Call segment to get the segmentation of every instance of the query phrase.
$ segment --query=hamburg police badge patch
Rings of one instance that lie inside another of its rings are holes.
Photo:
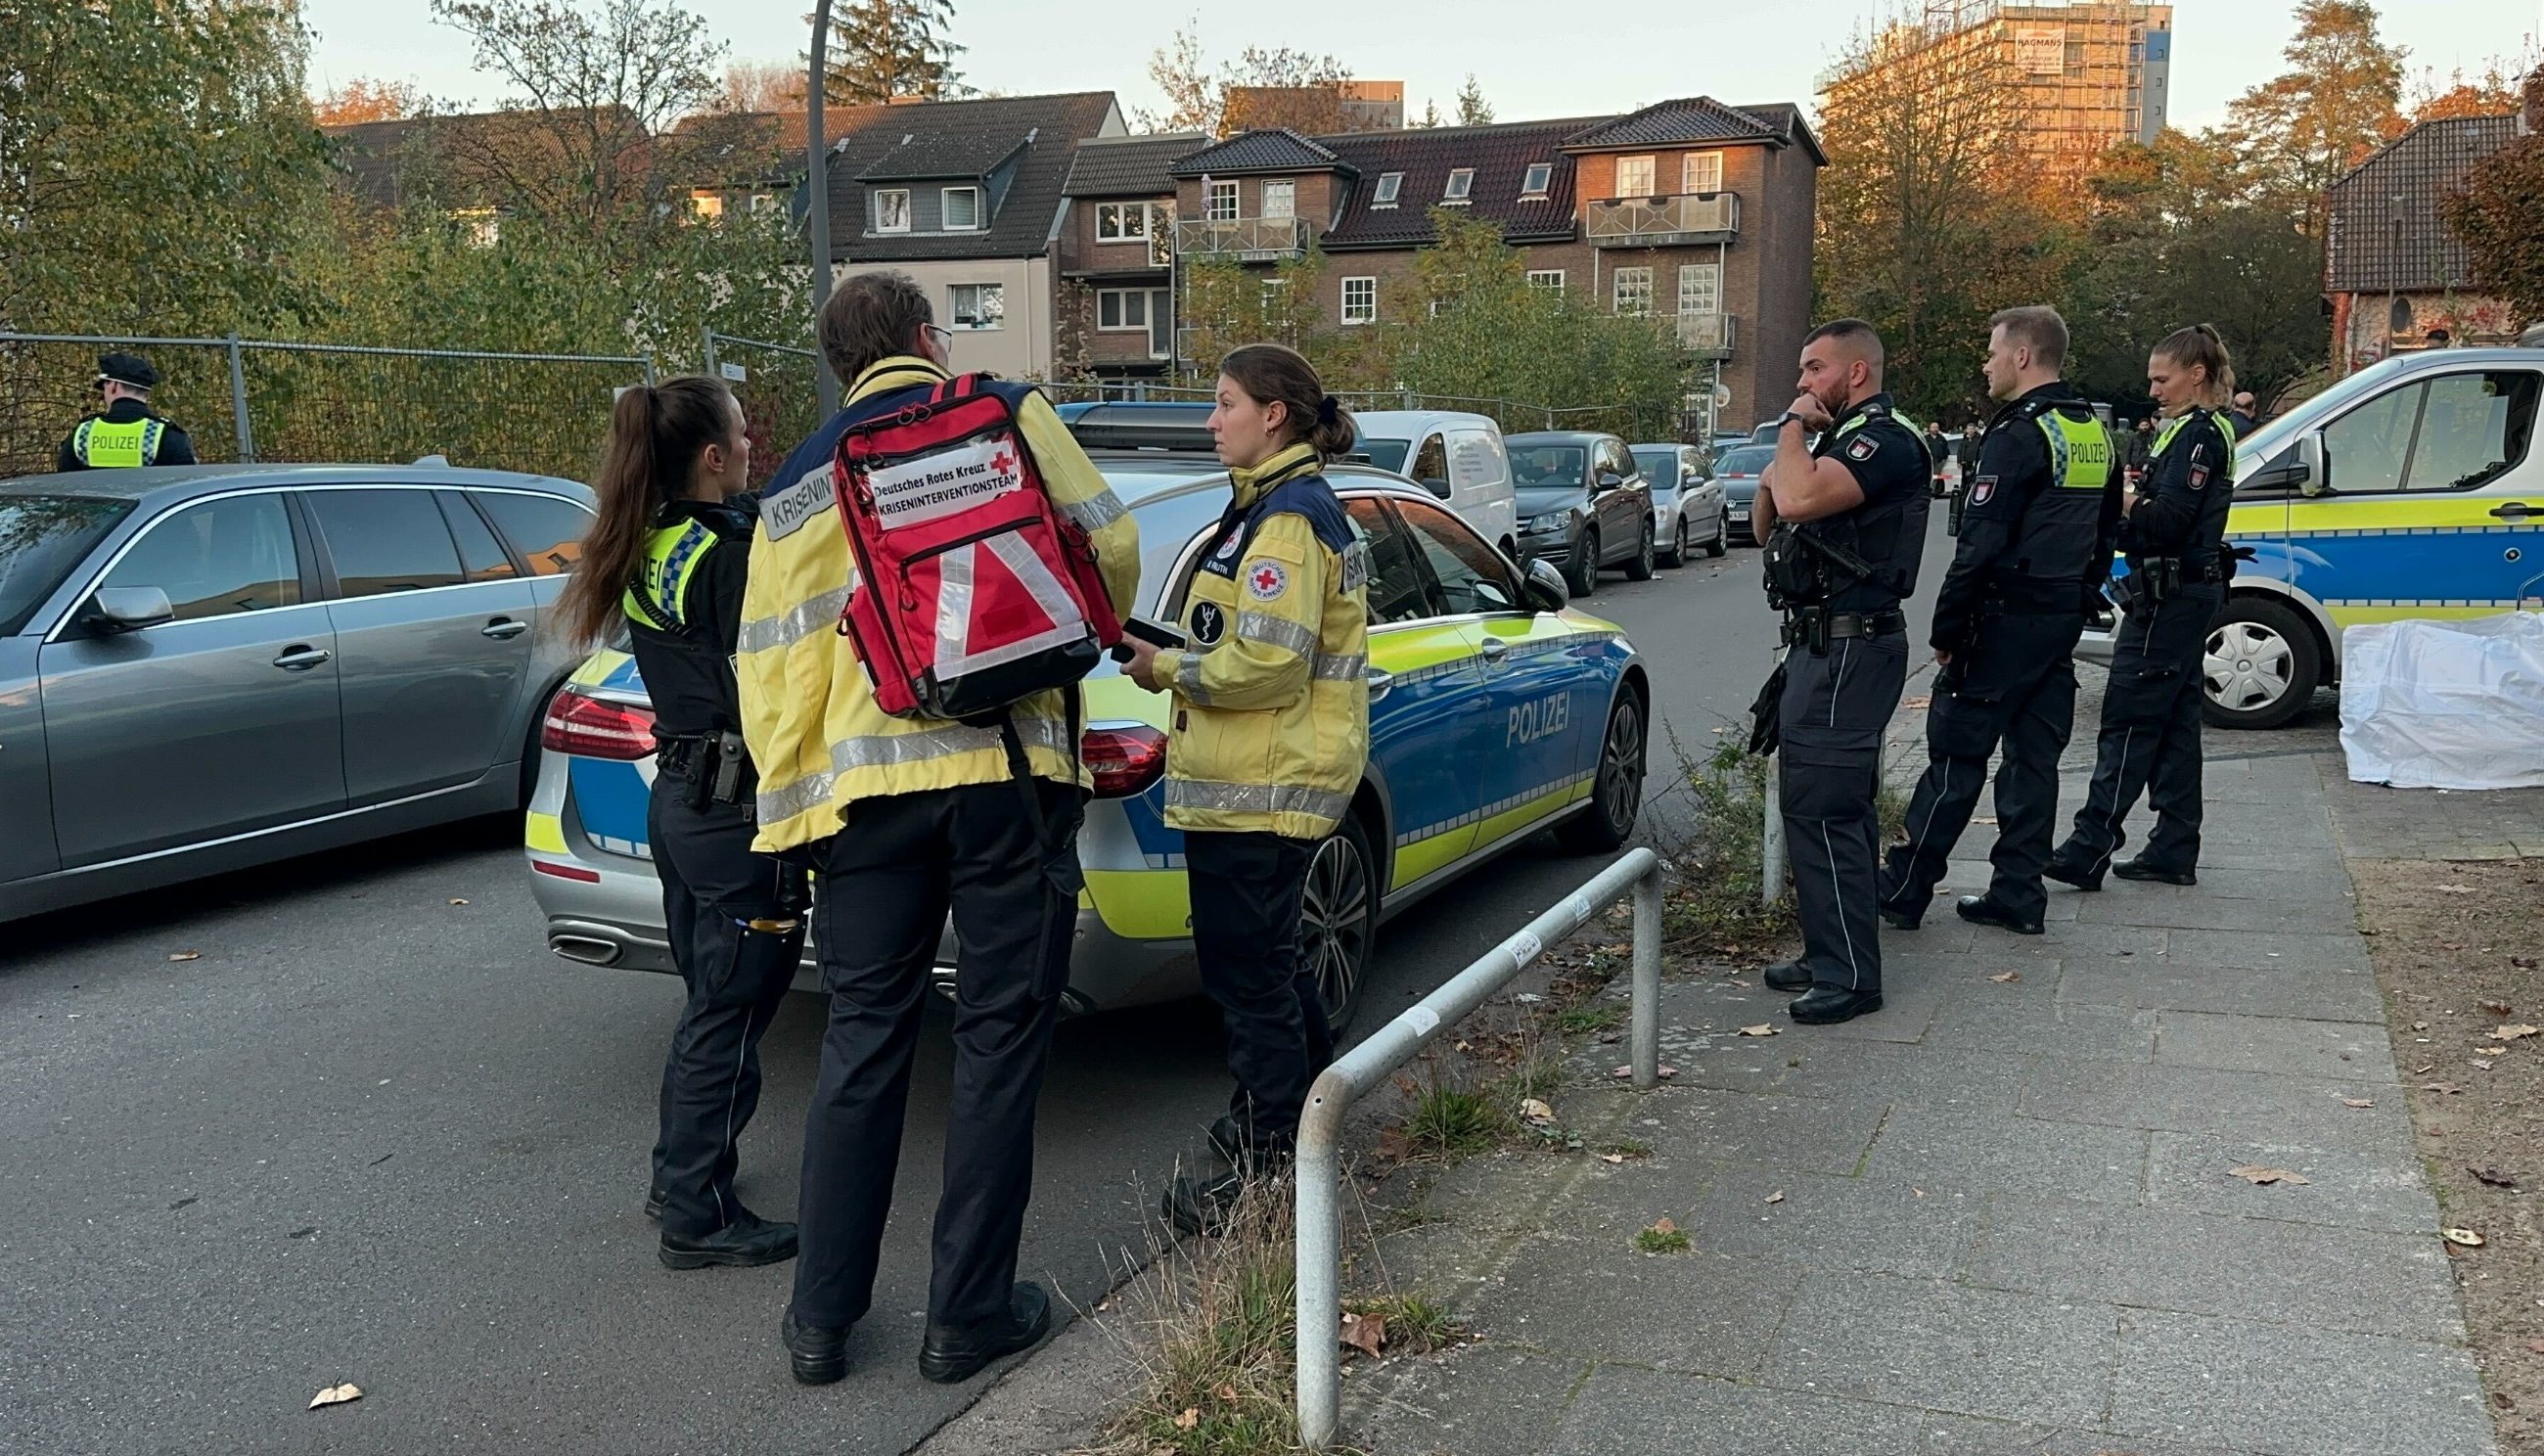
[[[1994,495],[1998,482],[1998,476],[1982,475],[1975,479],[1969,491],[1967,504],[1971,506],[1985,505]]]
[[[2209,478],[2209,468],[2203,464],[2193,464],[2188,473],[2188,486],[2194,491],[2203,489]]]
[[[1879,446],[1877,441],[1868,436],[1861,436],[1849,445],[1847,454],[1849,458],[1860,462],[1869,460],[1876,453]]]

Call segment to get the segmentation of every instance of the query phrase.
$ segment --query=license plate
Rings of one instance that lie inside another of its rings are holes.
[[[1748,509],[1735,507],[1729,511],[1730,519],[1736,521],[1745,521],[1749,519],[1751,514]]]

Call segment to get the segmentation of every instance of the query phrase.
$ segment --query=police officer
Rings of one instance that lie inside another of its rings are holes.
[[[1909,655],[1901,602],[1913,592],[1925,536],[1929,460],[1916,429],[1896,416],[1882,384],[1883,345],[1870,324],[1847,318],[1822,325],[1806,337],[1801,354],[1800,396],[1779,422],[1777,453],[1765,472],[1756,505],[1771,602],[1787,614],[1777,721],[1782,752],[1781,804],[1805,947],[1802,957],[1765,972],[1770,987],[1801,993],[1788,1011],[1798,1023],[1837,1023],[1882,1006],[1875,910],[1879,835],[1875,799],[1881,734],[1899,701]]]
[[[740,708],[733,665],[756,498],[746,493],[751,450],[738,404],[720,380],[690,376],[627,388],[618,398],[596,490],[601,510],[560,607],[574,641],[601,641],[624,619],[654,713],[658,757],[648,815],[648,839],[665,899],[669,945],[689,992],[666,1061],[648,1212],[663,1222],[658,1257],[673,1269],[759,1265],[793,1256],[795,1225],[759,1218],[734,1195],[738,1138],[755,1111],[761,1084],[756,1047],[795,974],[802,948],[803,872],[753,850],[752,770],[740,737]]]
[[[59,445],[55,468],[64,472],[94,468],[194,464],[198,462],[187,432],[150,411],[147,398],[160,379],[158,370],[146,360],[128,353],[108,353],[100,356],[94,387],[100,396],[101,412],[85,417]]]
[[[2117,540],[2129,569],[2120,584],[2124,610],[2104,701],[2094,778],[2071,832],[2043,872],[2083,890],[2099,890],[2107,869],[2128,879],[2194,884],[2202,812],[2200,717],[2204,688],[2202,663],[2208,635],[2234,569],[2222,539],[2232,499],[2236,434],[2223,409],[2234,388],[2228,353],[2214,327],[2203,324],[2177,331],[2158,345],[2149,360],[2149,389],[2167,423],[2157,438],[2145,484],[2129,501]],[[2143,789],[2157,820],[2137,857],[2112,864],[2126,837],[2119,826]]]
[[[1275,344],[1234,349],[1224,360],[1210,426],[1232,482],[1232,500],[1187,592],[1186,649],[1161,651],[1136,639],[1128,672],[1141,686],[1174,694],[1164,792],[1166,824],[1183,832],[1197,964],[1205,987],[1222,1009],[1236,1091],[1210,1138],[1230,1169],[1207,1180],[1180,1175],[1165,1193],[1166,1216],[1186,1232],[1217,1232],[1247,1178],[1287,1162],[1311,1082],[1333,1056],[1315,966],[1299,955],[1301,904],[1311,857],[1346,817],[1368,754],[1366,550],[1320,467],[1352,446],[1355,427],[1302,355]]]
[[[827,364],[849,385],[847,402],[777,470],[754,538],[738,659],[746,735],[760,774],[758,849],[808,858],[818,877],[813,913],[830,1016],[806,1121],[797,1279],[780,1331],[796,1381],[820,1385],[845,1376],[847,1332],[869,1309],[888,1216],[922,1011],[949,910],[958,940],[952,1082],[919,1374],[952,1383],[1039,1340],[1051,1325],[1047,1293],[1014,1277],[1032,1179],[1034,1113],[1069,965],[1080,887],[1074,838],[1091,778],[1078,755],[1075,691],[1036,692],[1008,710],[1025,772],[1014,775],[1000,728],[883,711],[841,618],[855,568],[833,499],[835,452],[848,428],[921,402],[949,376],[950,335],[934,323],[927,293],[907,275],[882,271],[846,278],[825,306],[818,330]],[[1129,615],[1140,575],[1137,526],[1046,400],[1029,386],[988,383],[1006,394],[1053,506],[1088,533],[1116,614]]]
[[[2003,756],[1995,780],[1998,827],[1990,891],[1958,900],[1961,918],[2027,934],[2041,934],[2045,897],[2040,876],[2054,838],[2058,762],[2071,735],[2076,687],[2071,654],[2084,626],[2090,593],[2099,599],[2119,516],[2120,484],[2109,438],[2091,408],[2059,379],[2070,334],[2062,318],[2048,306],[2005,309],[1994,316],[1986,372],[1993,397],[2009,402],[1992,419],[1966,499],[1955,556],[1937,597],[1931,639],[1941,666],[1927,722],[1930,762],[1907,810],[1906,842],[1890,849],[1879,914],[1893,928],[1917,929],[1987,777],[1987,762],[2002,742]]]

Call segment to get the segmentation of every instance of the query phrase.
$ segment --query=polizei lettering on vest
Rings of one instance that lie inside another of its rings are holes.
[[[899,529],[945,518],[1024,487],[1021,453],[1011,438],[1001,433],[867,472],[867,483],[878,519],[886,528]]]

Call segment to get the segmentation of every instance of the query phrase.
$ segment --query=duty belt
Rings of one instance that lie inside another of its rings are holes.
[[[658,737],[658,765],[660,769],[687,782],[686,801],[692,810],[703,810],[711,803],[738,805],[751,803],[757,783],[740,733],[721,733]]]
[[[1843,639],[1875,637],[1906,630],[1905,612],[1895,608],[1867,613],[1830,611],[1822,607],[1800,607],[1789,612],[1783,625],[1781,639],[1782,645],[1788,646],[1806,641],[1815,654],[1825,653],[1830,642]]]

